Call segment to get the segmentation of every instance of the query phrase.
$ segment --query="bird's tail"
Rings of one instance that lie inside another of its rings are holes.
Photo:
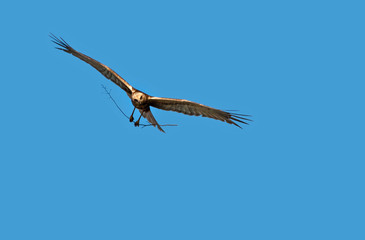
[[[147,111],[144,111],[140,110],[141,113],[143,117],[147,119],[152,125],[156,127],[157,125],[157,128],[161,131],[165,133],[165,132],[158,123],[154,117],[151,111],[150,110],[149,108]]]

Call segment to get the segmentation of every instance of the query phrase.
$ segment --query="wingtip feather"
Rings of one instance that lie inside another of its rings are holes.
[[[58,45],[58,46],[60,46],[55,48],[69,53],[73,51],[73,48],[61,37],[59,37],[59,38],[54,35],[55,34],[49,33],[49,37],[50,37],[52,42]]]

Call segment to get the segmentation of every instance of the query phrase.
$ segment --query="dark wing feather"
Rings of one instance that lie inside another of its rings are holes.
[[[148,107],[148,110],[142,111],[144,110],[139,110],[143,117],[146,118],[154,127],[158,126],[156,127],[161,131],[165,133],[165,132],[158,123],[154,117],[152,113]]]
[[[241,128],[236,122],[247,124],[251,120],[247,118],[249,115],[238,114],[217,109],[197,103],[191,101],[180,99],[165,98],[155,97],[149,97],[149,105],[160,109],[169,111],[173,111],[189,115],[208,117],[235,125]]]
[[[129,95],[127,96],[131,96],[133,87],[129,84],[120,76],[111,69],[105,65],[99,62],[94,59],[87,56],[77,51],[70,46],[65,40],[61,38],[57,38],[54,34],[50,34],[51,39],[52,37],[52,42],[53,42],[58,45],[57,49],[64,51],[71,54],[76,57],[84,61],[89,64],[97,70],[104,76],[112,81],[124,90]]]

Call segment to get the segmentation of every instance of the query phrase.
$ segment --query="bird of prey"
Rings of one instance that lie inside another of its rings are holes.
[[[158,97],[151,96],[143,92],[132,87],[128,82],[107,66],[94,59],[89,57],[84,54],[77,51],[73,48],[62,38],[57,38],[54,34],[49,34],[53,42],[58,45],[57,49],[61,50],[74,56],[89,64],[101,73],[105,77],[113,82],[126,92],[128,96],[131,100],[134,107],[133,111],[129,119],[131,123],[134,120],[133,115],[136,108],[138,109],[141,114],[135,124],[135,126],[139,126],[139,122],[142,115],[146,119],[154,126],[157,127],[160,131],[164,132],[164,131],[153,116],[150,107],[154,107],[160,109],[168,111],[173,111],[189,115],[200,116],[211,118],[232,124],[241,128],[237,123],[249,124],[246,122],[251,120],[247,118],[250,115],[239,114],[221,110],[183,99],[178,99]]]

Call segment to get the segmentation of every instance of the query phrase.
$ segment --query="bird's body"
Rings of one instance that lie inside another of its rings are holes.
[[[151,112],[150,107],[158,108],[163,110],[179,112],[189,115],[208,117],[239,126],[235,121],[246,124],[251,119],[247,119],[248,115],[238,114],[220,110],[187,100],[179,99],[154,97],[147,94],[134,88],[126,81],[114,71],[105,65],[75,50],[61,38],[60,39],[51,34],[52,41],[60,47],[55,47],[58,49],[71,54],[89,64],[97,70],[104,76],[113,82],[126,92],[132,103],[135,108],[129,120],[133,122],[133,113],[136,108],[140,111],[141,115],[135,123],[138,127],[141,116],[147,119],[152,125],[157,127],[160,131],[164,132],[164,131],[155,119]]]

